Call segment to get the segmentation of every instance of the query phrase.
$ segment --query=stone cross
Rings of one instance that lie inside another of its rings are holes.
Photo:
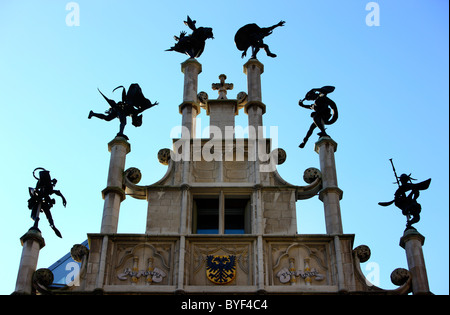
[[[225,74],[221,74],[219,77],[220,81],[220,83],[213,83],[212,85],[212,89],[214,90],[218,90],[219,95],[218,99],[227,99],[226,94],[227,94],[227,90],[232,90],[233,88],[233,84],[231,83],[225,83],[226,78],[227,78]]]

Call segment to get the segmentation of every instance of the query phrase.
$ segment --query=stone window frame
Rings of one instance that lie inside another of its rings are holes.
[[[191,210],[191,220],[192,218],[191,230],[192,234],[200,235],[197,231],[197,217],[196,200],[201,199],[213,199],[217,198],[219,202],[218,215],[218,233],[212,233],[211,235],[244,235],[252,234],[251,210],[252,208],[252,193],[246,193],[224,192],[222,189],[220,192],[214,193],[196,193],[192,195]],[[244,210],[244,233],[230,234],[232,233],[226,233],[225,224],[225,219],[226,215],[225,210],[225,203],[227,199],[235,199],[248,200]]]

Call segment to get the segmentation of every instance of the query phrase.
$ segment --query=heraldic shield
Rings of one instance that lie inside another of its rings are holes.
[[[212,282],[216,284],[227,284],[234,280],[236,276],[236,256],[232,255],[222,256],[224,255],[208,255],[206,259],[206,274],[208,279]]]

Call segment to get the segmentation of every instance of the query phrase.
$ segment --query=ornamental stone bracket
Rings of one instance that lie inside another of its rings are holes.
[[[319,194],[322,189],[322,174],[320,170],[314,167],[310,167],[304,171],[303,180],[309,185],[301,186],[293,185],[284,180],[280,175],[276,169],[274,172],[274,176],[278,183],[286,186],[295,187],[296,189],[296,200],[303,200],[311,198]]]
[[[127,169],[124,173],[123,180],[123,184],[125,188],[125,193],[137,199],[147,199],[146,189],[145,186],[141,186],[137,185],[140,181],[142,177],[141,171],[137,168],[133,167]]]
[[[364,291],[373,293],[377,293],[389,295],[406,295],[412,292],[412,278],[411,273],[407,270],[403,268],[397,268],[392,272],[390,277],[393,284],[399,286],[399,288],[391,290],[388,290],[380,288],[371,283],[365,276],[361,269],[360,264],[366,262],[370,259],[371,253],[370,248],[365,245],[360,245],[353,250],[353,257],[355,273],[356,287],[357,291]]]

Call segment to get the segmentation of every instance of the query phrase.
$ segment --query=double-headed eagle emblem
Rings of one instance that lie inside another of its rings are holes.
[[[216,284],[227,284],[234,280],[236,276],[236,256],[232,255],[222,256],[224,255],[208,255],[206,258],[206,274],[208,279],[212,282]]]

